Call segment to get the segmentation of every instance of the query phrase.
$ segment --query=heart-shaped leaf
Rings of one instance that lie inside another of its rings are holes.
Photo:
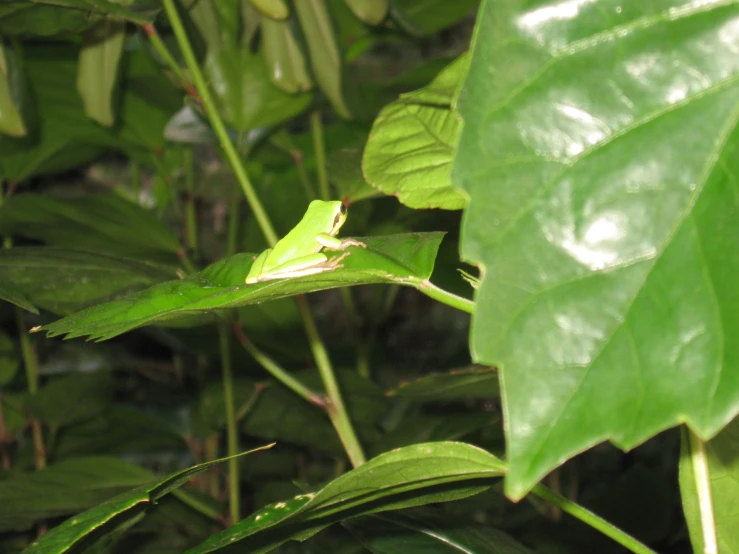
[[[483,269],[471,339],[474,360],[500,367],[509,467],[505,492],[515,500],[523,496],[541,477],[568,458],[601,441],[610,440],[622,448],[632,448],[658,432],[685,421],[705,439],[715,434],[739,412],[739,341],[739,307],[736,276],[739,272],[739,203],[736,184],[739,173],[739,57],[720,53],[739,51],[739,34],[733,32],[739,20],[739,5],[733,3],[647,0],[622,5],[606,0],[593,0],[565,13],[548,5],[488,2],[481,8],[470,67],[458,106],[464,122],[452,179],[469,194],[470,202],[463,224],[462,255]]]

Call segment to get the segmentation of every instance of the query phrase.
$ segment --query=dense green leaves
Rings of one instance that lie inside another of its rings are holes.
[[[460,552],[467,554],[527,554],[531,551],[505,533],[486,525],[482,525],[452,519],[447,515],[435,513],[430,510],[418,510],[387,516],[373,516],[348,521],[343,524],[374,554],[406,554],[410,552],[421,552],[431,554],[456,554]]]
[[[133,464],[109,457],[88,457],[59,462],[43,470],[17,476],[12,479],[0,482],[0,530],[25,529],[42,519],[70,514],[86,509],[128,489],[147,483],[153,479],[152,474]]]
[[[365,149],[362,165],[365,176],[370,183],[386,194],[396,195],[403,204],[413,208],[429,208],[462,209],[465,204],[465,197],[459,190],[452,187],[450,179],[451,165],[460,128],[459,114],[451,108],[453,98],[466,70],[468,56],[463,56],[444,69],[426,88],[403,95],[395,102],[385,107],[375,121]]]
[[[603,0],[582,5],[564,17],[554,7],[488,2],[481,8],[469,72],[458,104],[464,123],[452,178],[471,198],[464,222],[462,250],[464,258],[484,268],[471,342],[474,359],[501,367],[510,472],[505,485],[509,497],[520,498],[539,479],[565,459],[608,438],[623,448],[633,447],[663,429],[686,421],[705,438],[716,433],[739,411],[739,343],[729,339],[739,331],[736,275],[739,270],[739,235],[735,231],[739,213],[735,183],[738,170],[739,66],[732,52],[739,44],[735,25],[739,12],[737,3],[710,3],[645,1],[622,8],[618,2]]]
[[[219,106],[220,112],[226,123],[238,131],[244,132],[259,127],[278,124],[291,118],[304,111],[310,104],[312,95],[307,92],[291,94],[276,88],[271,82],[263,59],[259,55],[243,49],[223,49],[208,54],[204,68]]]
[[[351,255],[342,261],[344,268],[308,277],[270,281],[246,286],[244,281],[253,260],[252,255],[244,253],[217,262],[196,275],[183,280],[166,282],[116,301],[93,307],[43,327],[53,335],[66,334],[69,338],[88,335],[96,340],[104,340],[140,326],[180,316],[208,312],[213,310],[254,304],[309,292],[342,286],[377,283],[393,283],[424,288],[431,273],[435,256],[443,233],[428,233],[362,238],[368,248],[350,247]]]
[[[61,198],[31,194],[24,194],[13,197],[0,209],[0,233],[19,235],[43,241],[48,245],[88,250],[165,262],[177,263],[177,252],[181,248],[179,242],[170,229],[151,212],[115,194],[104,193],[77,197]]]
[[[68,314],[95,303],[108,300],[115,296],[144,288],[175,276],[173,269],[131,259],[88,252],[49,247],[18,247],[0,250],[0,288],[11,293],[6,299],[33,312],[32,306],[27,305],[27,298],[36,306],[58,314]],[[12,296],[13,291],[22,296]]]
[[[290,501],[277,503],[262,509],[228,529],[213,536],[201,545],[188,551],[188,554],[198,554],[217,551],[250,537],[250,541],[237,545],[241,552],[264,552],[291,539],[303,540],[324,527],[341,518],[461,498],[479,492],[490,485],[490,479],[501,475],[504,470],[504,463],[483,450],[462,443],[440,442],[414,445],[383,454],[336,479],[314,494],[302,495]],[[405,494],[416,491],[413,495]]]
[[[163,479],[155,480],[151,474],[140,469],[136,468],[149,484],[116,497],[82,514],[77,515],[58,526],[38,540],[25,551],[29,554],[44,554],[81,553],[103,537],[116,530],[130,526],[142,516],[144,511],[153,506],[156,501],[182,485],[193,476],[230,458],[224,458],[195,466],[172,474]],[[85,473],[80,472],[76,477],[83,480],[87,474],[96,475],[89,470],[95,460],[91,459],[84,464]],[[116,462],[123,467],[130,465],[113,459],[97,459],[108,469]],[[61,466],[68,471],[76,462],[58,463],[57,468]],[[238,454],[242,456],[268,447],[263,447]],[[10,491],[18,493],[23,490],[17,486]],[[57,470],[54,476],[58,480],[61,472]],[[50,471],[33,474],[29,479]],[[0,482],[0,499],[4,491]],[[110,490],[106,490],[102,493],[109,497]]]
[[[395,389],[388,391],[388,395],[408,398],[421,401],[493,397],[498,396],[498,375],[496,370],[489,368],[466,368],[444,373],[433,373],[412,381],[402,383]]]

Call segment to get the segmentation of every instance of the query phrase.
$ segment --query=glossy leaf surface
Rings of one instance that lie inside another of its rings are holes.
[[[612,0],[597,0],[565,12],[565,3],[486,2],[481,9],[469,73],[458,103],[464,122],[452,179],[469,194],[470,202],[463,224],[462,257],[484,268],[470,343],[475,361],[500,366],[510,467],[505,490],[511,498],[520,498],[546,473],[570,457],[605,439],[629,449],[664,429],[685,421],[703,437],[715,435],[739,410],[739,342],[729,339],[739,333],[739,305],[736,281],[739,265],[737,174],[739,170],[739,57],[739,6],[736,2],[648,1],[626,4]]]
[[[170,318],[226,308],[242,306],[335,287],[377,283],[393,283],[410,286],[423,287],[432,270],[442,233],[427,233],[361,238],[368,248],[351,247],[349,256],[342,261],[344,268],[308,277],[268,281],[246,286],[244,280],[253,261],[252,255],[244,253],[217,262],[196,275],[187,279],[166,282],[116,301],[90,308],[44,327],[52,335],[66,334],[68,338],[88,335],[95,340],[105,340],[137,327]]]
[[[735,419],[732,423],[704,445],[715,526],[716,538],[719,553],[730,553],[739,552],[739,506],[736,501],[739,496],[739,419]],[[704,538],[701,523],[701,510],[696,485],[696,475],[694,469],[692,456],[700,453],[693,451],[684,431],[680,459],[680,486],[683,508],[689,531],[694,552],[701,552],[705,550]]]
[[[271,548],[293,538],[300,540],[309,536],[332,522],[346,517],[461,498],[481,491],[490,484],[490,479],[501,475],[504,470],[503,462],[483,450],[462,443],[440,442],[414,445],[380,455],[361,466],[339,477],[314,494],[300,496],[290,501],[277,503],[260,510],[228,529],[211,537],[201,545],[188,551],[188,554],[199,554],[217,551],[232,545],[241,552],[266,552]],[[266,543],[256,534],[269,530],[276,536]],[[463,486],[457,489],[449,487],[445,490],[442,486],[455,484]],[[284,524],[290,524],[283,529],[273,529]],[[250,541],[234,544],[251,536]]]
[[[432,83],[420,90],[401,95],[399,99],[384,108],[375,120],[364,151],[362,166],[367,181],[384,193],[397,196],[400,202],[412,208],[428,208],[461,209],[465,204],[464,195],[451,185],[450,176],[455,147],[461,126],[459,114],[451,108],[453,98],[467,67],[467,56],[462,56],[439,73]]]

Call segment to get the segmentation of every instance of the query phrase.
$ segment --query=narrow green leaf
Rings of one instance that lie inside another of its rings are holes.
[[[370,25],[377,25],[385,19],[389,8],[390,0],[344,0],[355,15],[361,20]]]
[[[174,277],[176,273],[173,269],[131,259],[79,251],[48,247],[17,247],[0,250],[0,281],[13,283],[12,287],[37,306],[57,314],[68,314],[90,305],[106,301],[116,296],[132,292]]]
[[[38,309],[30,303],[30,302],[20,290],[17,286],[9,282],[0,282],[0,299],[1,299],[18,306],[33,313],[38,314]]]
[[[434,373],[423,376],[413,381],[401,383],[398,387],[387,392],[388,396],[398,396],[420,401],[453,400],[471,398],[497,397],[499,393],[498,384],[498,371],[492,368],[473,367],[455,370],[445,373]]]
[[[321,274],[299,278],[268,281],[252,285],[244,285],[245,278],[253,261],[253,255],[243,253],[217,262],[196,275],[183,280],[166,282],[110,303],[92,307],[43,327],[52,336],[64,334],[69,338],[87,335],[96,340],[105,340],[140,326],[180,316],[202,313],[207,311],[248,305],[300,294],[344,286],[379,283],[393,283],[407,286],[422,287],[432,272],[434,261],[443,233],[427,233],[361,238],[368,248],[351,247],[349,256],[342,261],[344,268]]]
[[[271,81],[275,86],[288,93],[295,93],[312,89],[312,81],[307,69],[303,53],[293,34],[287,21],[278,21],[263,15],[260,19],[261,24],[264,58]]]
[[[23,98],[22,81],[15,53],[12,47],[5,45],[0,38],[0,132],[13,136],[20,137],[27,135],[27,128],[22,113],[22,107],[21,103]]]
[[[336,112],[341,116],[347,118],[351,117],[342,92],[342,61],[329,12],[323,0],[305,0],[295,3],[295,9],[308,46],[312,70],[318,84],[331,103]]]
[[[467,68],[468,58],[464,54],[439,73],[432,83],[420,90],[401,95],[399,100],[385,107],[375,120],[364,151],[362,166],[366,180],[386,194],[397,196],[400,202],[412,208],[440,208],[454,210],[463,208],[466,203],[465,196],[451,184],[450,176],[455,147],[461,127],[459,114],[451,108],[454,96]]]
[[[694,451],[691,447],[687,438],[687,430],[683,430],[683,438],[681,447],[679,479],[683,510],[687,523],[694,552],[704,552],[705,548],[701,519],[702,515],[697,486],[701,475],[696,475],[694,463],[697,457],[703,456],[708,474],[710,501],[712,506],[718,553],[725,553],[739,552],[739,506],[736,501],[739,496],[739,419],[736,419],[711,440],[705,443],[703,453]]]
[[[125,36],[125,23],[107,19],[85,33],[79,59],[77,78],[77,90],[82,98],[86,114],[91,118],[104,126],[109,127],[113,125],[115,121],[114,97]]]
[[[421,509],[385,516],[372,516],[350,520],[343,523],[344,527],[360,540],[369,551],[375,554],[405,554],[419,552],[430,554],[528,554],[532,552],[507,534],[488,525],[482,525],[453,519],[447,514],[440,514],[428,509]]]
[[[128,527],[134,523],[160,498],[182,485],[194,475],[234,457],[229,457],[197,465],[170,475],[151,484],[123,494],[70,519],[50,531],[35,542],[26,550],[25,554],[80,554],[96,542],[117,529]],[[272,447],[271,445],[240,453],[234,458]],[[2,487],[4,483],[0,483],[0,498],[2,498]],[[152,475],[139,469],[147,475],[152,480]]]
[[[735,193],[739,164],[739,66],[735,56],[702,55],[706,52],[726,52],[726,29],[738,20],[739,4],[644,0],[618,12],[608,0],[594,0],[564,19],[539,6],[485,2],[480,12],[468,75],[458,103],[464,122],[452,178],[471,199],[462,225],[462,258],[483,268],[471,334],[473,360],[500,367],[509,470],[505,493],[514,500],[522,497],[541,478],[568,458],[607,439],[628,450],[664,429],[686,422],[704,438],[714,435],[739,412],[739,342],[727,339],[739,333],[736,275],[739,271],[739,196]],[[739,45],[734,33],[731,48]]]
[[[299,496],[289,501],[277,503],[260,510],[228,529],[212,536],[198,547],[188,550],[186,554],[202,554],[215,551],[250,537],[249,541],[239,545],[241,552],[266,552],[272,547],[292,539],[303,540],[334,521],[347,517],[461,498],[479,492],[488,486],[491,478],[502,476],[504,463],[492,455],[478,448],[461,443],[440,442],[414,445],[383,454],[332,481],[317,493]],[[267,531],[265,538],[257,535]],[[458,485],[457,490],[447,485]]]
[[[176,264],[178,260],[176,253],[181,248],[179,242],[170,229],[153,213],[115,194],[108,193],[62,198],[33,194],[16,195],[6,202],[0,211],[0,233],[18,235],[44,241],[47,245],[95,251]]]
[[[232,127],[238,131],[248,131],[259,127],[276,125],[294,117],[309,107],[312,97],[311,93],[288,94],[272,85],[262,56],[243,48],[224,48],[216,52],[210,52],[206,59],[204,69],[211,84],[223,118]]]

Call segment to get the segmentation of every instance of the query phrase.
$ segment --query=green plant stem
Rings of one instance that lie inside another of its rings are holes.
[[[414,282],[417,289],[428,296],[442,303],[471,314],[475,312],[475,303],[472,301],[444,290],[438,287],[427,280],[420,280],[410,279]]]
[[[264,383],[256,383],[253,391],[251,396],[247,400],[239,409],[236,414],[236,418],[239,422],[251,412],[261,394],[269,385]]]
[[[25,317],[22,309],[16,306],[15,310],[22,356],[26,372],[27,385],[29,394],[34,396],[38,391],[38,366],[35,354],[33,350],[25,321]],[[37,470],[42,469],[46,467],[46,460],[42,429],[39,421],[35,419],[31,421],[31,425],[34,449],[34,463]]]
[[[324,398],[302,383],[280,366],[266,354],[256,347],[246,336],[241,328],[237,323],[233,323],[232,328],[234,335],[245,350],[267,371],[278,381],[306,400],[310,403],[326,409],[326,402]]]
[[[184,27],[175,7],[174,0],[163,0],[164,7],[186,64],[203,104],[205,111],[222,148],[240,186],[269,245],[274,246],[278,239],[273,227],[249,179],[243,164],[235,148],[228,135],[224,124],[219,114],[196,59],[186,34]]]
[[[238,187],[232,185],[232,195],[229,208],[229,217],[227,234],[226,255],[230,257],[236,253],[240,218],[240,202],[241,196]]]
[[[327,411],[333,425],[339,436],[354,468],[363,464],[366,460],[364,453],[355,432],[343,401],[336,377],[326,350],[321,340],[305,296],[299,295],[296,299],[303,318],[311,349],[328,396]]]
[[[225,322],[219,323],[220,354],[222,368],[223,390],[224,394],[227,436],[227,456],[234,456],[239,453],[237,423],[235,415],[234,398],[230,344],[230,334]],[[228,460],[229,480],[229,503],[230,519],[232,524],[240,520],[240,492],[239,459],[233,458]]]
[[[688,438],[690,450],[690,462],[692,466],[701,518],[701,529],[705,554],[717,554],[718,550],[710,481],[707,457],[704,441],[687,427],[686,432]]]
[[[314,147],[315,151],[320,195],[321,199],[326,200],[331,200],[326,165],[326,159],[322,125],[320,112],[316,110],[311,113],[311,127]]]
[[[532,490],[532,493],[546,501],[551,503],[567,513],[599,531],[627,549],[637,554],[656,554],[654,551],[634,538],[588,510],[557,493],[538,483]]]
[[[179,83],[188,93],[192,97],[199,101],[197,94],[193,95],[193,85],[186,79],[179,66],[159,36],[153,24],[149,23],[145,23],[140,26],[148,37],[152,45],[159,54],[164,62],[167,64]]]
[[[186,145],[183,151],[183,163],[185,175],[184,183],[186,192],[185,207],[185,216],[186,238],[188,248],[195,252],[198,248],[197,220],[196,216],[194,186],[194,163],[192,150],[192,146]],[[196,261],[199,258],[195,256]]]

